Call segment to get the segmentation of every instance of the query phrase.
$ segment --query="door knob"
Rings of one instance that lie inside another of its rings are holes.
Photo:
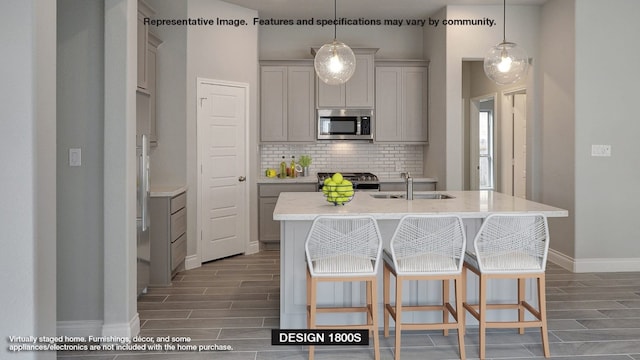
[[[240,176],[238,179],[239,182],[243,182],[247,179],[243,176]]]

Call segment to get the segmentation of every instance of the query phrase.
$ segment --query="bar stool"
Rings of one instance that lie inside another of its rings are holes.
[[[307,325],[309,329],[367,329],[373,339],[375,360],[380,360],[378,332],[377,291],[377,271],[381,253],[381,238],[379,229],[374,218],[370,216],[317,216],[313,222],[307,237],[305,244],[307,267]],[[317,307],[317,287],[319,282],[366,282],[366,304],[362,306],[338,307]],[[366,316],[366,324],[342,325],[316,325],[316,313],[343,313],[345,312],[364,312]],[[309,359],[314,360],[314,346],[309,346]]]
[[[548,341],[545,292],[545,269],[549,244],[549,235],[547,220],[543,214],[494,214],[486,218],[474,240],[474,252],[467,251],[465,259],[464,267],[478,275],[480,284],[479,291],[479,304],[464,303],[464,308],[479,321],[479,337],[480,359],[485,359],[486,328],[518,328],[521,335],[526,327],[540,327],[544,355],[547,359],[550,355]],[[487,304],[487,283],[489,279],[517,279],[518,300],[516,304]],[[495,309],[516,309],[518,313],[518,321],[487,321],[487,311]],[[525,279],[537,279],[538,310],[525,300]],[[536,320],[530,321],[525,320],[525,310],[534,316]]]
[[[441,329],[446,337],[449,329],[457,329],[460,358],[465,360],[464,337],[464,321],[460,319],[458,314],[464,314],[462,308],[464,283],[462,277],[462,267],[466,245],[466,239],[461,218],[457,216],[423,215],[407,215],[401,219],[390,242],[390,251],[384,249],[384,270],[383,274],[384,292],[384,336],[389,337],[389,316],[395,320],[395,359],[400,360],[401,340],[401,331],[405,329],[410,330],[426,330]],[[408,306],[402,304],[402,285],[404,280],[442,280],[442,305],[424,305]],[[406,311],[442,311],[442,323],[402,323],[402,314]],[[395,305],[390,304],[390,274],[395,275]],[[450,279],[455,282],[455,309],[451,306],[449,289]],[[449,323],[450,314],[456,322]]]

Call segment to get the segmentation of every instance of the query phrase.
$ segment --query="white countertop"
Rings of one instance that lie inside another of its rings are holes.
[[[407,214],[418,213],[438,214],[442,213],[458,215],[464,218],[483,218],[493,213],[522,213],[537,212],[542,213],[549,217],[567,217],[569,211],[547,205],[491,191],[437,191],[456,197],[452,199],[437,200],[417,199],[413,200],[395,199],[375,199],[369,195],[374,194],[400,194],[404,192],[357,192],[351,202],[344,205],[335,206],[327,202],[321,192],[285,192],[280,194],[273,215],[273,220],[312,220],[319,215],[371,215],[377,219],[398,219]],[[435,192],[415,192],[415,194]]]
[[[150,193],[150,197],[173,197],[182,193],[187,190],[187,186],[183,185],[177,185],[173,186],[169,185],[165,185],[161,186],[151,186]]]

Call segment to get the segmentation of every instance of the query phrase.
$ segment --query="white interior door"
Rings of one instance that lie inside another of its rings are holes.
[[[248,112],[248,85],[198,79],[198,86],[198,159],[201,171],[199,181],[198,208],[200,213],[198,226],[201,234],[201,261],[205,262],[245,252],[247,244],[247,191],[245,177],[247,173],[246,131]]]
[[[518,93],[513,95],[513,196],[524,198],[526,198],[526,94]]]

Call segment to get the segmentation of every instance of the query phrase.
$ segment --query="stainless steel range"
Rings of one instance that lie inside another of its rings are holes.
[[[379,191],[380,187],[379,181],[377,176],[371,173],[365,172],[340,172],[343,176],[344,179],[347,179],[352,182],[355,191]],[[318,190],[321,191],[325,179],[330,177],[336,172],[317,172],[318,182]]]

